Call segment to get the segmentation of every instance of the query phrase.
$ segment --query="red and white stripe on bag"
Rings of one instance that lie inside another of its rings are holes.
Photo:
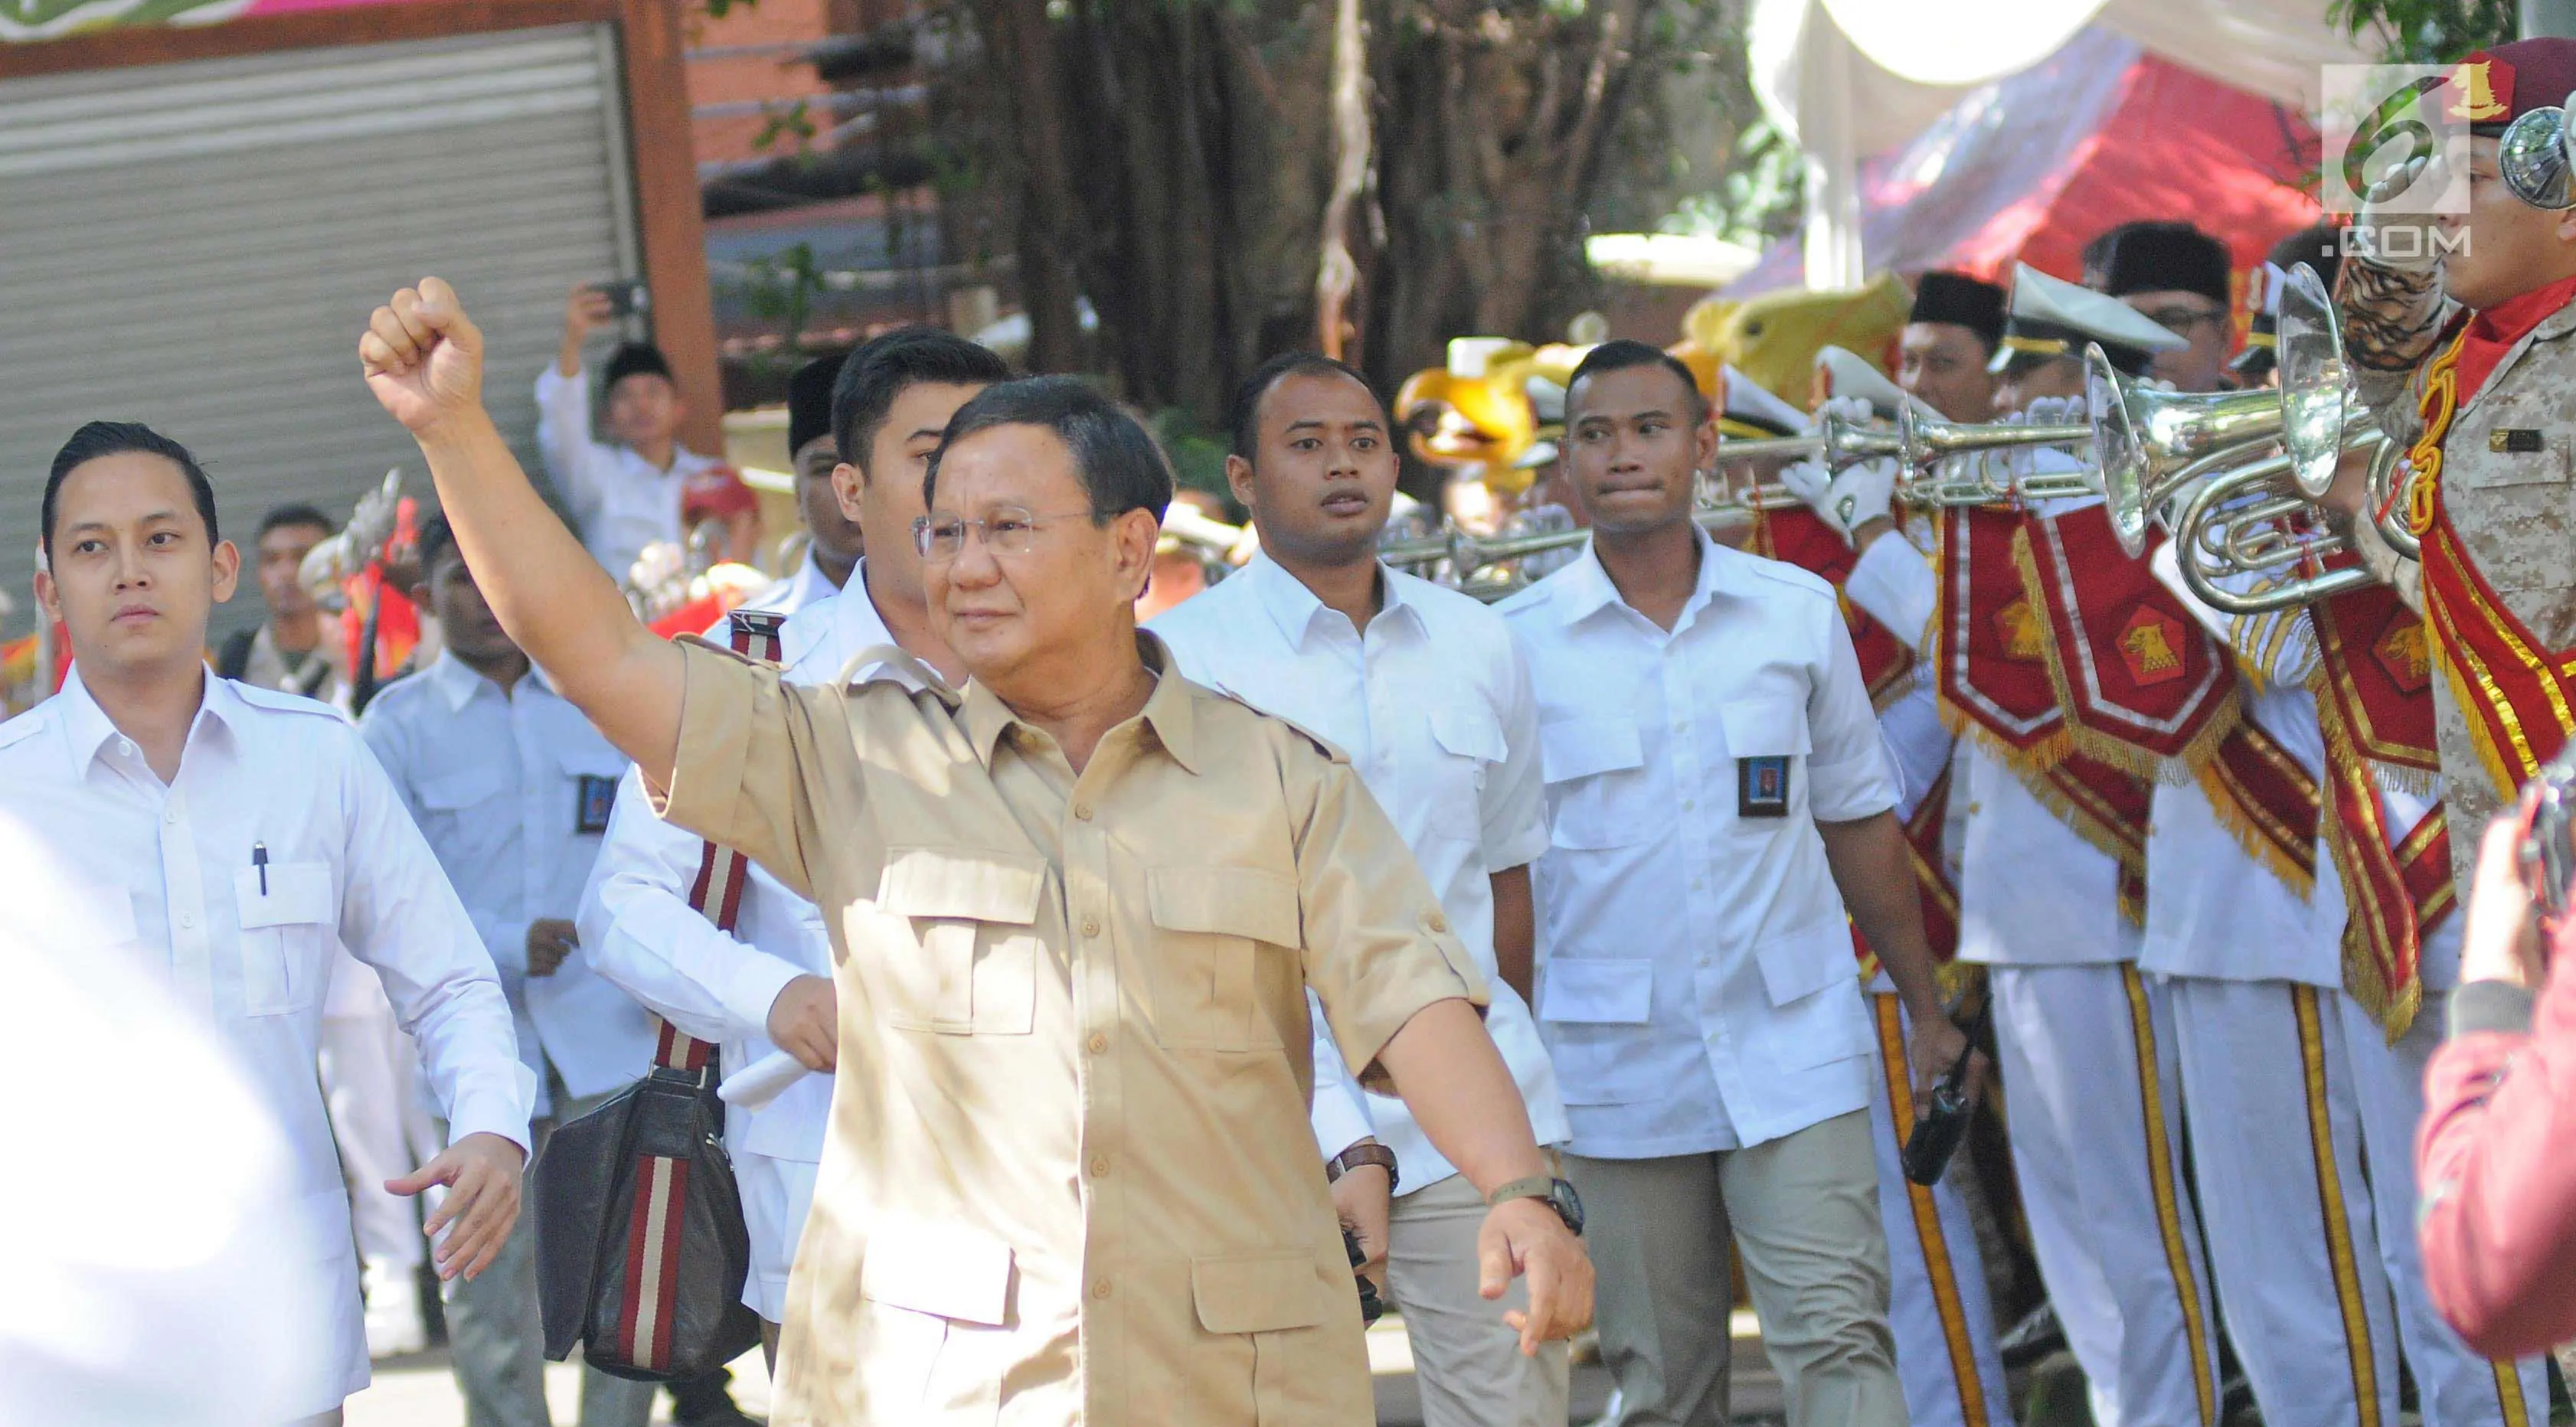
[[[635,1178],[622,1313],[615,1339],[627,1362],[638,1369],[661,1370],[668,1366],[678,1280],[677,1263],[689,1187],[689,1160],[654,1155],[643,1162]],[[724,932],[734,929],[749,871],[747,860],[736,851],[708,840],[702,850],[699,869],[688,904]],[[730,646],[736,653],[774,664],[780,656],[779,634],[786,617],[775,612],[736,610],[730,615]],[[706,1073],[713,1047],[658,1018],[654,1066],[698,1077]]]

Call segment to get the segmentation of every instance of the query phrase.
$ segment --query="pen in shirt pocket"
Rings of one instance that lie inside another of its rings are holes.
[[[269,855],[264,843],[255,841],[251,854],[251,862],[258,874],[261,897],[269,896],[267,872],[269,861]]]

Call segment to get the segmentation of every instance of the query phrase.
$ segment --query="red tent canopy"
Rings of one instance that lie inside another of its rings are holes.
[[[2087,30],[2039,65],[1974,92],[1903,150],[1864,162],[1861,175],[1864,251],[1868,268],[1914,273],[1944,267],[2006,281],[2016,259],[2067,280],[2080,279],[2079,251],[2095,234],[2132,219],[2187,219],[2229,243],[2242,283],[2277,239],[2316,220],[2320,209],[2307,190],[2321,150],[2316,132],[2299,113],[2141,52],[2135,44],[2103,31]],[[1757,267],[1726,290],[1732,297],[1797,284],[1803,271],[1798,242],[1792,237],[1774,245]]]

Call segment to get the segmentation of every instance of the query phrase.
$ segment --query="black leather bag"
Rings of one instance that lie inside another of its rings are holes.
[[[759,1343],[760,1320],[741,1300],[751,1256],[738,1189],[722,1139],[723,1105],[715,1098],[713,1050],[665,1025],[662,1038],[685,1061],[694,1050],[699,1069],[663,1065],[598,1109],[557,1129],[533,1171],[532,1192],[545,1355],[560,1362],[579,1344],[587,1363],[617,1377],[662,1382],[690,1379],[722,1366]]]

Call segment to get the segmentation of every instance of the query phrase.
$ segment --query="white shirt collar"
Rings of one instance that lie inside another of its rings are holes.
[[[1625,600],[1601,564],[1593,541],[1587,538],[1577,559],[1552,578],[1557,582],[1556,602],[1562,623],[1571,625],[1611,605],[1625,606]],[[1701,557],[1694,591],[1676,624],[1676,630],[1718,593],[1743,593],[1741,561],[1752,558],[1718,544],[1694,521],[1692,529]]]
[[[87,689],[76,661],[51,702],[60,705],[58,715],[67,738],[73,776],[81,776],[109,743],[124,736]],[[217,726],[228,729],[243,705],[231,682],[208,672],[205,677],[200,707],[191,724],[188,742],[193,745],[198,730],[210,717]]]
[[[1258,553],[1234,579],[1247,580],[1256,599],[1272,619],[1291,648],[1302,650],[1318,619],[1333,614],[1303,581],[1263,551]],[[1398,575],[1381,563],[1379,567],[1381,597],[1380,618],[1398,614],[1419,624],[1419,614],[1405,601]]]
[[[496,682],[462,663],[451,650],[442,649],[438,657],[421,676],[439,693],[451,713],[462,711],[481,689],[487,688],[506,701],[509,696]],[[533,680],[548,694],[556,693],[543,670],[531,662],[526,679]]]

